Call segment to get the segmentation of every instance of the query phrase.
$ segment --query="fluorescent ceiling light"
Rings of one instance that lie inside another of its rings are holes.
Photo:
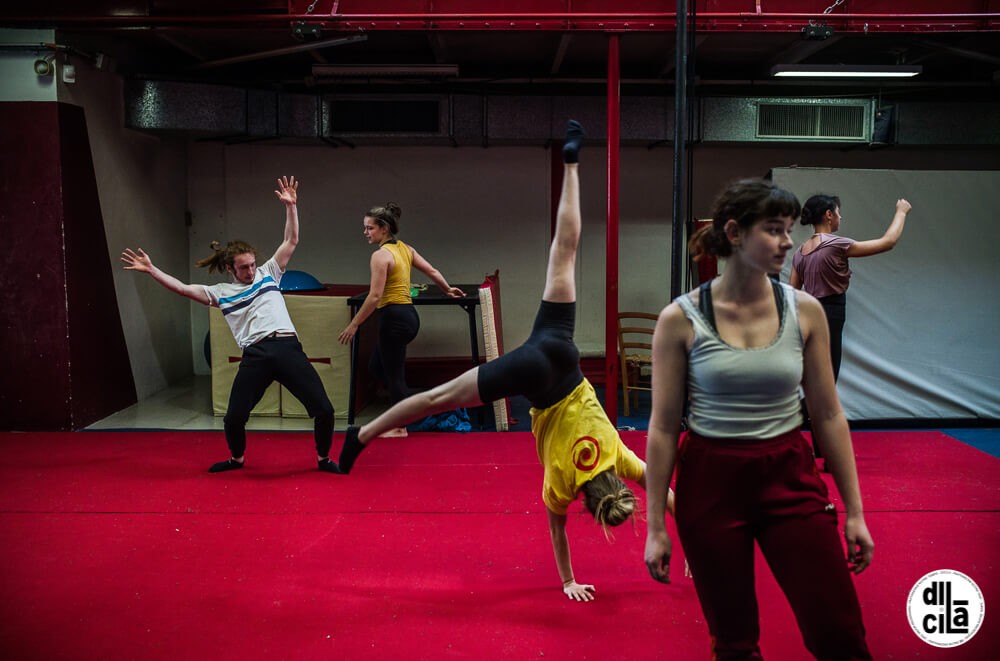
[[[881,66],[873,65],[777,65],[771,68],[771,77],[828,78],[908,78],[916,76],[922,72],[922,66],[892,65]]]
[[[312,69],[313,76],[319,78],[342,77],[395,77],[458,76],[459,71],[457,65],[353,65],[313,64]]]

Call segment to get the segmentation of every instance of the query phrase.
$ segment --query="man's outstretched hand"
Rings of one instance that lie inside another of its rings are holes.
[[[277,181],[279,189],[274,191],[278,198],[287,205],[295,205],[297,201],[297,193],[298,183],[293,176],[289,177],[285,176],[278,179]]]
[[[127,247],[122,254],[121,261],[125,263],[124,270],[133,270],[141,272],[149,272],[152,268],[152,263],[150,257],[140,248],[135,251]]]

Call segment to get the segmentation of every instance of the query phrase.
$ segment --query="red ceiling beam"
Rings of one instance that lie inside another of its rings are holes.
[[[12,15],[0,9],[0,21],[8,27],[27,26],[53,26],[62,28],[119,29],[186,27],[221,28],[281,27],[299,21],[318,23],[327,31],[388,31],[399,30],[422,31],[431,30],[454,31],[547,31],[662,32],[676,30],[674,12],[547,12],[461,13],[426,12],[420,13],[344,13],[340,6],[340,13],[332,15],[328,13],[246,14],[88,15],[77,13],[58,15]],[[700,12],[695,22],[698,32],[797,32],[810,22],[828,25],[840,33],[913,32],[972,32],[1000,30],[1000,11],[955,13],[880,13],[862,12],[829,14],[793,12]]]

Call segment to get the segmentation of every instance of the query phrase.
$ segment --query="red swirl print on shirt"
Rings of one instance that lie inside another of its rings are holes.
[[[588,436],[583,436],[576,441],[571,449],[573,463],[579,471],[591,471],[597,466],[600,458],[600,448],[597,441],[593,438]]]

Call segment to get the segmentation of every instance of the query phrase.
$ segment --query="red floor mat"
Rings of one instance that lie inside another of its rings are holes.
[[[588,604],[571,603],[560,593],[539,492],[541,475],[530,434],[419,434],[407,439],[381,439],[363,454],[351,477],[317,472],[310,434],[250,434],[247,469],[209,476],[206,466],[226,455],[221,433],[0,434],[0,579],[6,598],[0,601],[0,650],[7,659],[325,658],[568,658],[707,659],[708,636],[690,580],[683,578],[680,552],[673,562],[670,587],[650,581],[642,562],[644,524],[616,529],[616,541],[608,543],[589,517],[571,512],[569,528],[577,577],[597,585],[597,600]],[[876,539],[876,564],[857,580],[872,649],[877,658],[988,659],[1000,643],[991,605],[1000,603],[999,460],[935,433],[855,434],[870,527]],[[919,640],[908,627],[905,606],[907,593],[921,575],[945,567],[975,578],[987,601],[986,621],[976,638],[959,648],[941,651]],[[758,558],[763,650],[768,659],[807,659],[791,612],[762,561]],[[644,433],[625,436],[641,455]]]

